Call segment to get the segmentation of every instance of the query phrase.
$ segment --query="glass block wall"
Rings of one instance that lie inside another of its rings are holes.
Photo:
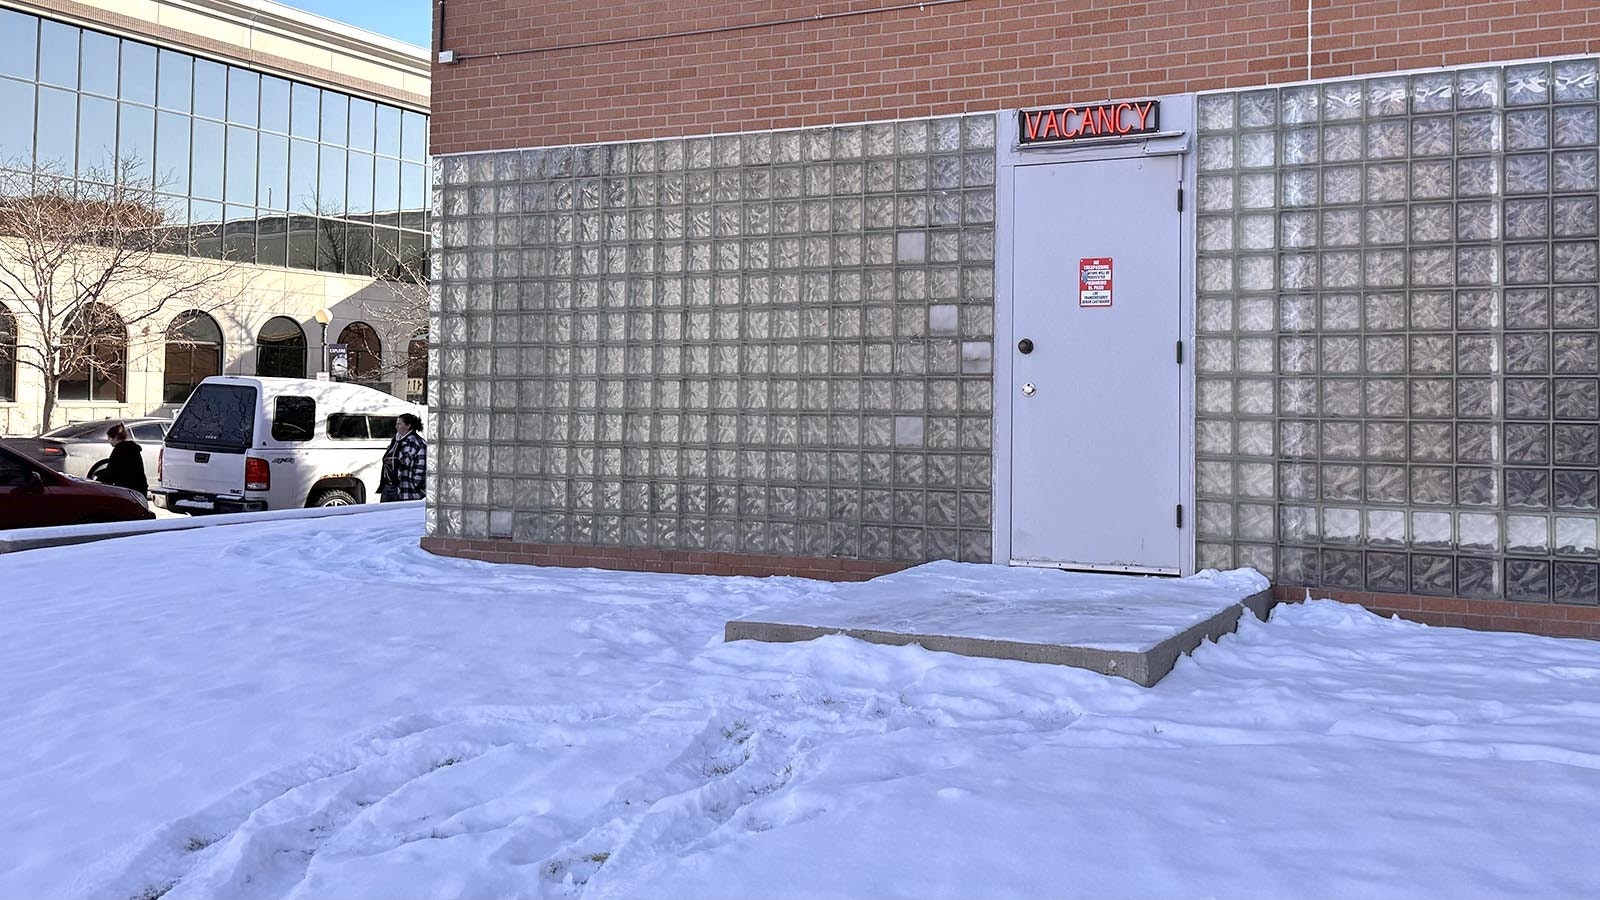
[[[1597,60],[1573,59],[1200,96],[1197,439],[1198,558],[1202,566],[1254,565],[1279,581],[1358,590],[1593,604],[1600,600],[1596,486],[1600,479],[1600,323],[1597,319]]]
[[[436,536],[918,562],[939,557],[986,561],[990,556],[995,117],[985,116],[453,156],[439,160],[434,299],[431,404],[437,415],[428,530]]]

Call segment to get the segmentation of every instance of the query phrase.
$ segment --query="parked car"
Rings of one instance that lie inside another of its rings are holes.
[[[135,441],[141,445],[145,459],[153,459],[160,451],[165,434],[173,419],[157,417],[139,417],[74,423],[44,433],[34,438],[12,438],[7,441],[13,449],[31,456],[56,471],[83,478],[92,478],[99,464],[109,456],[110,447],[106,438],[106,430],[119,420],[128,427]]]
[[[6,443],[0,443],[0,529],[144,520],[155,518],[146,498],[135,491],[88,481],[56,471],[36,460],[13,449]]]
[[[373,389],[352,383],[263,377],[213,376],[204,380],[187,400],[167,434],[152,495],[159,507],[194,514],[378,503],[383,454],[394,435],[394,417],[407,412],[422,416],[425,408]]]

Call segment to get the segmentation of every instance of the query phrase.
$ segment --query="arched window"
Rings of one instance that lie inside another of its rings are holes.
[[[163,402],[176,404],[184,402],[196,386],[206,377],[221,374],[223,348],[221,330],[212,317],[200,311],[188,310],[175,317],[167,330],[163,390]]]
[[[303,331],[297,322],[287,317],[279,316],[271,319],[259,330],[257,337],[256,374],[260,376],[304,378],[306,373],[307,342]]]
[[[348,380],[359,382],[377,382],[382,375],[382,361],[381,344],[375,331],[369,324],[357,321],[345,326],[340,333],[339,342],[347,346]]]
[[[428,376],[428,334],[426,329],[419,329],[409,341],[407,359],[407,376],[406,399],[410,402],[426,405]]]
[[[15,317],[4,307],[0,305],[0,402],[14,402],[16,398],[17,323]]]
[[[65,400],[81,400],[125,402],[127,339],[126,325],[118,314],[102,304],[88,304],[74,313],[63,330],[60,351],[64,362],[58,387],[58,398]]]

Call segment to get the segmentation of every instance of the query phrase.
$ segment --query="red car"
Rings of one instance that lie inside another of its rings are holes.
[[[0,530],[27,527],[147,520],[155,517],[144,497],[131,490],[82,480],[56,472],[39,462],[0,444]]]

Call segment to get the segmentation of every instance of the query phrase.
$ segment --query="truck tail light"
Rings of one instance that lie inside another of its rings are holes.
[[[270,472],[268,462],[261,458],[247,457],[245,461],[245,489],[252,491],[265,491],[270,489]]]
[[[157,451],[157,483],[164,483],[164,448]]]

